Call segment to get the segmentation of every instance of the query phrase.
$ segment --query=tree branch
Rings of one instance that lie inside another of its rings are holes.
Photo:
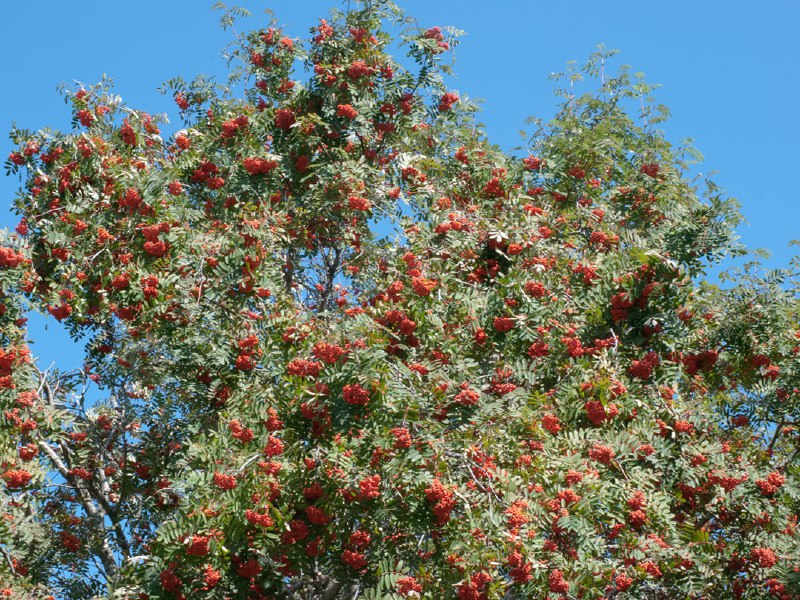
[[[333,580],[327,586],[319,600],[333,600],[337,597],[343,586],[344,585],[340,582]]]
[[[16,570],[15,570],[12,558],[6,549],[2,546],[0,546],[0,554],[2,554],[5,559],[12,574],[16,574]]]
[[[96,528],[100,534],[101,540],[98,555],[103,565],[107,580],[113,580],[117,578],[119,570],[115,556],[106,538],[105,513],[102,508],[98,508],[92,501],[92,497],[86,488],[77,484],[74,478],[69,473],[69,469],[62,459],[48,443],[42,440],[37,444],[48,456],[58,472],[77,492],[80,497],[81,504],[88,517],[94,522]]]

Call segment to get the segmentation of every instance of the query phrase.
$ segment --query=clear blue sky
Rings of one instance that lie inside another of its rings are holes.
[[[599,43],[621,51],[616,60],[646,74],[648,82],[662,84],[655,96],[672,110],[672,119],[662,127],[673,143],[690,136],[706,158],[700,172],[716,171],[715,180],[741,203],[749,224],[739,229],[744,244],[772,251],[769,267],[786,266],[794,251],[786,243],[800,236],[800,186],[793,180],[800,164],[800,122],[796,113],[800,91],[800,37],[795,29],[800,21],[800,3],[796,0],[671,0],[665,3],[635,0],[567,0],[544,2],[537,0],[406,0],[398,3],[423,26],[450,25],[468,31],[456,53],[456,76],[451,86],[471,97],[484,99],[483,117],[490,139],[508,149],[518,144],[526,116],[551,117],[556,107],[548,74],[562,70],[568,60],[583,62]],[[69,111],[56,91],[57,84],[76,80],[95,84],[105,72],[115,80],[117,92],[134,108],[176,116],[173,103],[155,90],[164,81],[178,74],[188,79],[201,73],[222,77],[225,66],[220,53],[230,37],[218,27],[219,13],[211,11],[212,0],[141,0],[134,2],[100,0],[38,0],[25,3],[6,1],[0,9],[0,70],[6,91],[0,95],[0,131],[9,131],[12,121],[25,128],[69,128]],[[270,7],[290,37],[306,37],[309,28],[332,7],[347,5],[335,0],[230,0],[253,11],[252,28],[265,23],[260,11]],[[17,223],[7,211],[19,181],[0,176],[0,227]],[[39,354],[56,359],[50,343],[38,347]],[[3,137],[0,148],[3,158],[10,152],[10,142]],[[36,323],[31,332],[36,338],[42,323]]]

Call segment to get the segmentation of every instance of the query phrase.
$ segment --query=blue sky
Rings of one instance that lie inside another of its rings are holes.
[[[557,106],[548,74],[563,70],[568,60],[584,61],[599,43],[621,51],[616,60],[646,74],[647,82],[662,84],[655,97],[671,109],[672,118],[663,127],[670,142],[690,137],[706,158],[700,172],[716,172],[714,179],[732,196],[739,199],[748,224],[740,228],[741,239],[748,247],[770,249],[769,267],[786,267],[794,251],[786,243],[800,236],[800,186],[792,181],[800,163],[800,120],[796,117],[800,87],[800,39],[795,30],[800,18],[800,3],[795,0],[671,0],[667,2],[572,0],[541,2],[537,0],[408,0],[398,3],[423,26],[450,25],[468,31],[457,50],[453,88],[474,98],[484,98],[482,118],[490,138],[508,150],[522,141],[518,133],[528,115],[549,118]],[[201,73],[223,77],[225,70],[221,52],[231,36],[218,27],[219,13],[211,11],[212,0],[140,0],[133,2],[98,0],[37,0],[33,2],[5,2],[0,10],[0,71],[6,92],[0,95],[0,130],[7,133],[13,120],[22,128],[69,128],[69,112],[55,88],[60,82],[96,83],[104,73],[115,79],[117,92],[134,108],[177,116],[172,102],[155,91],[163,81],[178,75],[188,78]],[[260,12],[270,7],[290,37],[305,37],[309,27],[333,7],[347,4],[336,0],[238,0],[237,4],[255,13],[241,28],[262,26],[267,20]],[[0,176],[0,226],[14,227],[16,220],[7,210],[19,185],[17,179]],[[36,348],[44,358],[58,359],[61,335]],[[3,136],[0,151],[4,158],[12,148]],[[35,322],[31,334],[41,338],[42,321]],[[49,336],[58,325],[51,318]]]

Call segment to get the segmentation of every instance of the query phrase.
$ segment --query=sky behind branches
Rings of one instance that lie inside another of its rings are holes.
[[[655,99],[669,107],[673,117],[661,127],[673,144],[690,137],[705,159],[698,172],[716,172],[713,179],[741,204],[747,222],[738,231],[749,248],[767,248],[773,255],[765,264],[774,268],[785,267],[794,253],[787,242],[800,236],[800,187],[793,180],[800,163],[800,122],[796,113],[800,91],[800,38],[794,29],[800,20],[800,3],[795,0],[671,0],[667,2],[568,0],[547,3],[536,0],[406,0],[398,3],[424,27],[449,25],[467,31],[456,51],[455,78],[449,82],[460,94],[484,100],[481,118],[490,139],[508,151],[524,141],[519,133],[527,117],[551,118],[558,104],[549,74],[563,70],[569,60],[582,64],[599,44],[621,50],[609,68],[628,63],[633,72],[644,72],[647,82],[661,85]],[[116,82],[116,90],[129,106],[153,113],[166,112],[176,125],[180,122],[172,100],[156,92],[162,82],[179,75],[188,80],[203,73],[223,81],[226,70],[221,52],[233,35],[217,26],[221,14],[211,10],[212,0],[141,0],[134,2],[99,0],[38,0],[25,3],[5,2],[0,10],[0,69],[5,90],[0,96],[0,130],[9,131],[12,124],[34,130],[47,126],[68,131],[70,114],[56,88],[59,83],[97,83],[105,73]],[[310,28],[333,7],[346,8],[347,0],[230,0],[254,13],[237,27],[245,29],[267,26],[269,19],[262,10],[270,7],[289,37],[306,37]],[[0,227],[13,227],[18,220],[8,210],[20,183],[15,177],[0,177]],[[48,360],[61,359],[59,349],[67,347],[65,335],[53,335],[60,328],[51,317],[47,340],[33,349]],[[31,337],[43,339],[44,319],[35,320]],[[0,138],[0,153],[4,158],[12,149],[7,137]],[[79,355],[71,358],[79,366]]]

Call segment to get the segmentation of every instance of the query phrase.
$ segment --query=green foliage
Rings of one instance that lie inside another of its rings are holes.
[[[685,174],[698,155],[687,145],[674,149],[656,127],[669,115],[640,76],[607,66],[615,53],[601,47],[585,66],[560,73],[562,105],[555,118],[526,137],[525,157],[502,153],[474,123],[475,103],[445,87],[446,57],[462,32],[418,26],[389,1],[377,0],[321,21],[304,44],[271,25],[249,33],[235,31],[246,10],[217,5],[232,36],[228,84],[174,78],[161,87],[179,106],[184,128],[165,140],[160,117],[128,108],[108,82],[63,91],[73,113],[73,132],[15,130],[7,170],[24,176],[15,207],[23,221],[0,247],[0,377],[2,484],[0,593],[17,597],[150,599],[205,598],[796,598],[800,383],[795,269],[763,274],[755,263],[731,274],[725,290],[702,281],[708,266],[742,253],[735,236],[739,206],[708,180],[702,189]],[[30,358],[22,316],[28,308],[50,314],[87,345],[81,372],[41,371]],[[407,61],[391,58],[392,31],[399,31]],[[584,79],[595,87],[578,95]]]

